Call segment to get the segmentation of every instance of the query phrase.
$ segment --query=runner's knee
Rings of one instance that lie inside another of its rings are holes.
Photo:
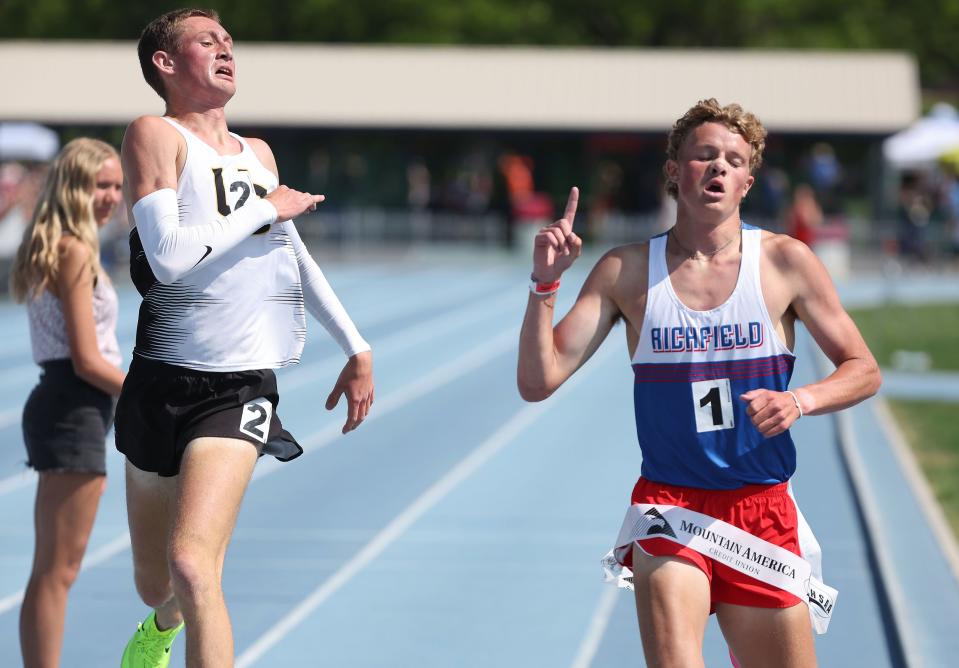
[[[53,545],[49,545],[44,549],[39,549],[35,557],[33,572],[34,577],[41,577],[57,583],[69,588],[76,579],[80,569],[86,546],[86,540],[75,544],[69,545],[62,542]]]
[[[169,572],[165,570],[161,573],[151,570],[136,567],[134,576],[136,589],[142,601],[150,607],[156,608],[169,601],[173,593]]]
[[[218,587],[216,560],[203,553],[201,549],[191,546],[179,546],[171,548],[169,557],[171,581],[178,597],[186,597],[192,600],[204,596]]]
[[[32,579],[44,581],[48,586],[52,585],[64,589],[70,589],[76,580],[80,569],[80,560],[73,563],[67,563],[61,562],[49,564],[45,567],[38,567],[34,569]]]

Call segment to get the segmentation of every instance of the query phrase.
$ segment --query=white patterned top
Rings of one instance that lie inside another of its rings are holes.
[[[38,297],[27,302],[27,306],[33,358],[37,364],[50,360],[67,359],[71,357],[62,306],[59,299],[45,289]],[[106,273],[101,273],[95,285],[93,293],[93,309],[98,347],[102,356],[110,363],[119,366],[122,360],[116,335],[118,308],[118,301],[116,292]]]

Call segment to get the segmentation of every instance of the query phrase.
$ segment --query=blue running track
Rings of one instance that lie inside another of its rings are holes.
[[[374,349],[377,391],[372,417],[355,433],[342,437],[343,405],[330,414],[322,406],[344,358],[315,322],[300,366],[279,372],[282,420],[306,448],[305,456],[288,464],[262,459],[246,497],[226,563],[225,587],[235,630],[238,666],[427,667],[641,666],[643,662],[631,595],[602,583],[600,561],[616,535],[641,463],[633,428],[630,370],[621,326],[574,380],[544,404],[525,404],[515,390],[516,342],[526,300],[527,263],[505,254],[447,257],[408,255],[402,260],[334,263],[324,267],[336,290]],[[861,508],[839,446],[834,418],[804,418],[793,431],[801,454],[794,492],[823,547],[826,581],[841,591],[830,633],[816,640],[821,666],[901,666],[903,653]],[[18,664],[17,612],[30,565],[35,476],[25,469],[19,419],[22,404],[36,379],[23,307],[4,303],[0,307],[0,374],[0,635],[0,666]],[[126,640],[147,612],[134,591],[123,495],[122,457],[109,447],[109,479],[83,569],[70,597],[63,666],[116,666]],[[138,300],[131,288],[121,288],[120,339],[129,362]],[[565,313],[592,262],[584,257],[564,280],[559,310]],[[717,625],[711,622],[705,643],[707,666],[729,665]],[[807,383],[814,377],[815,359],[803,338],[794,383]],[[179,639],[170,665],[183,666],[183,639]]]

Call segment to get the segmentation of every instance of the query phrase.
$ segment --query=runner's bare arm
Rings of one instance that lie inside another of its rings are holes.
[[[791,242],[786,255],[793,267],[798,294],[793,304],[795,311],[822,350],[837,368],[825,379],[798,389],[797,393],[806,412],[813,414],[827,413],[851,406],[875,394],[881,383],[881,374],[877,363],[854,322],[843,307],[831,279],[822,263],[804,243]]]
[[[56,291],[63,313],[71,360],[75,374],[88,383],[113,396],[119,395],[125,375],[122,371],[104,358],[98,346],[93,308],[93,281],[88,263],[90,250],[75,237],[64,235],[58,244],[59,264],[56,280]]]
[[[791,306],[819,346],[837,368],[826,378],[793,390],[804,415],[829,413],[854,405],[876,393],[881,382],[879,367],[855,324],[842,306],[833,283],[822,263],[804,243],[789,239],[779,245],[775,261],[790,285],[794,286],[795,293]],[[759,430],[766,436],[772,436],[788,428],[799,416],[799,410],[790,394],[758,390],[743,395],[742,399],[751,404],[747,411]]]
[[[176,189],[179,169],[185,159],[185,142],[180,134],[163,119],[155,116],[142,116],[130,123],[125,132],[121,149],[125,196],[130,207],[142,198],[158,190],[166,188]]]
[[[553,328],[555,294],[547,296],[530,294],[520,337],[517,379],[521,396],[528,401],[539,401],[548,397],[594,353],[610,331],[620,312],[611,295],[621,268],[620,258],[612,251],[602,258],[591,272],[570,312]],[[582,242],[572,230],[578,199],[578,189],[572,188],[563,218],[539,231],[535,239],[533,279],[546,284],[557,281],[581,253]]]

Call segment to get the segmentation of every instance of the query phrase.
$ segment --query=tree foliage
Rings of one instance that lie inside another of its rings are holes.
[[[955,48],[955,30],[959,23],[959,0],[859,0],[853,4],[828,0],[596,0],[586,3],[575,0],[284,0],[239,3],[214,0],[208,4],[218,10],[237,40],[360,43],[594,46],[622,47],[884,49],[908,50],[918,57],[924,86],[945,89],[959,84],[959,49]],[[0,38],[81,39],[135,39],[149,19],[179,5],[159,0],[119,3],[108,0],[0,0]]]

